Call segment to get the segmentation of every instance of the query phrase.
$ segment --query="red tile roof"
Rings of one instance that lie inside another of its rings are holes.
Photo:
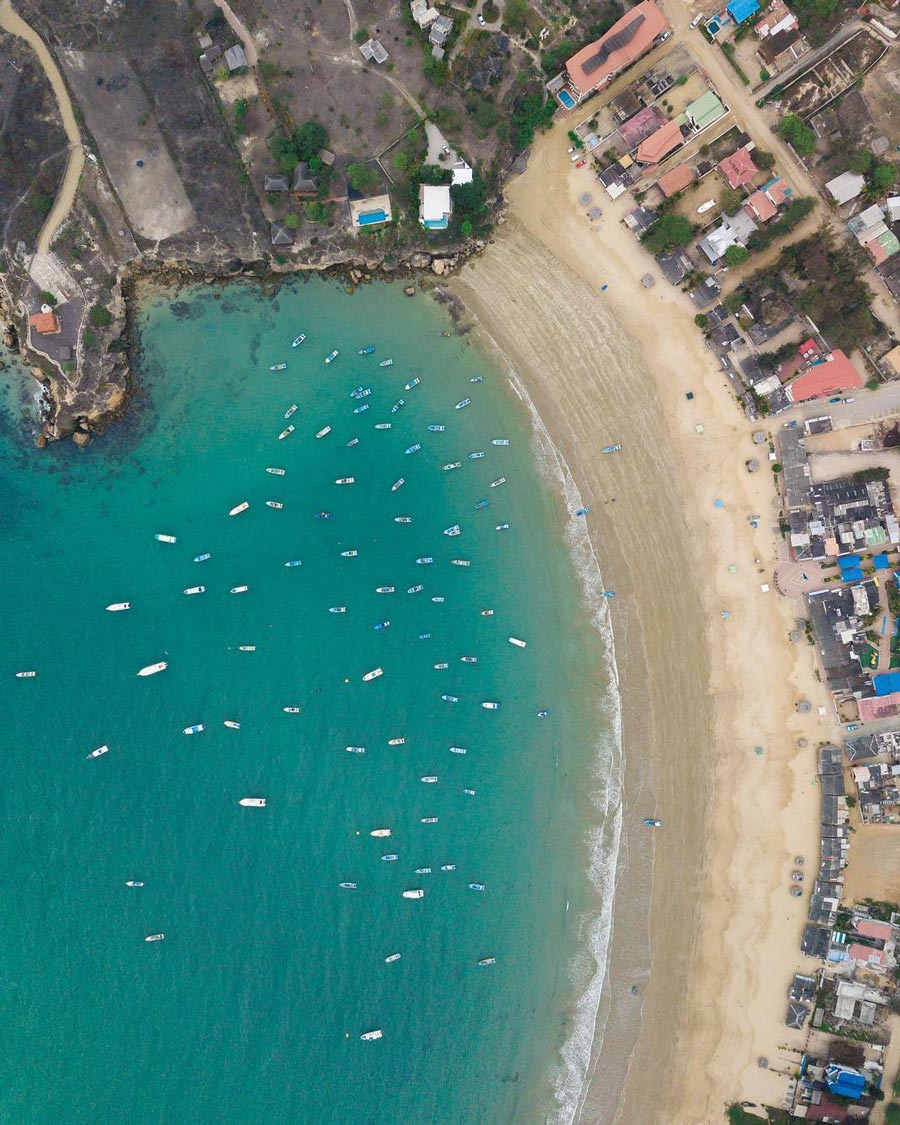
[[[754,163],[751,155],[745,146],[737,150],[719,164],[719,168],[725,176],[730,186],[735,189],[751,181],[758,170]]]
[[[892,928],[890,924],[882,921],[865,919],[855,923],[854,927],[857,933],[861,936],[884,941],[888,940],[892,934]]]
[[[885,956],[883,952],[859,943],[851,943],[848,947],[847,951],[848,955],[852,960],[866,964],[884,965],[885,961]]]
[[[858,701],[859,722],[864,723],[886,718],[891,718],[900,713],[900,692],[895,692],[885,696],[863,698]]]
[[[696,174],[693,168],[683,163],[676,166],[658,179],[657,184],[664,196],[669,197],[684,189],[694,181]]]
[[[787,387],[786,392],[792,402],[801,402],[832,395],[845,390],[862,388],[864,384],[863,378],[844,353],[837,348],[831,353],[831,358],[817,363],[798,377]]]
[[[780,177],[763,186],[767,195],[777,207],[789,201],[791,195],[790,190]]]
[[[683,138],[679,124],[675,121],[670,121],[659,129],[639,145],[635,155],[637,161],[644,164],[657,164],[676,148],[683,143]]]
[[[571,57],[565,65],[570,81],[584,95],[599,86],[615,73],[632,63],[649,50],[657,36],[670,26],[665,16],[652,0],[644,0],[615,23],[606,34]]]
[[[753,219],[763,223],[767,222],[777,214],[777,208],[764,191],[755,191],[746,201],[744,205],[744,211]]]
[[[46,335],[58,333],[61,329],[60,323],[56,315],[52,312],[41,312],[29,316],[29,323],[34,330],[39,334]]]
[[[887,260],[888,256],[881,242],[877,238],[869,241],[864,244],[865,249],[867,250],[876,266],[881,264]]]

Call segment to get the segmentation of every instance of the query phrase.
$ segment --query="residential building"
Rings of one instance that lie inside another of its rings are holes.
[[[224,51],[224,57],[230,73],[248,66],[247,59],[243,47],[239,45],[235,45]]]
[[[686,163],[680,163],[658,179],[657,186],[665,197],[668,198],[686,189],[696,178],[696,171]]]
[[[460,159],[453,164],[451,168],[452,176],[451,186],[464,185],[472,182],[474,177],[473,169],[464,160]]]
[[[364,229],[390,222],[392,218],[392,212],[390,196],[386,193],[380,195],[354,199],[349,197],[348,202],[353,227]]]
[[[798,28],[794,27],[789,29],[780,30],[776,33],[769,36],[762,41],[757,52],[765,67],[776,74],[809,52],[810,48],[809,44]]]
[[[272,245],[278,247],[285,247],[293,245],[295,240],[293,230],[281,222],[273,221],[270,225],[270,237]]]
[[[599,39],[576,53],[565,63],[568,82],[578,102],[583,99],[639,59],[669,33],[670,25],[662,12],[652,0],[643,0],[622,17]]]
[[[755,164],[748,148],[742,147],[720,162],[719,169],[726,179],[731,188],[737,189],[750,183],[759,170]]]
[[[701,131],[727,114],[728,108],[721,100],[713,90],[707,90],[703,95],[685,107],[684,114],[695,130]]]
[[[721,225],[700,241],[698,245],[711,264],[715,265],[723,258],[729,246],[736,245],[743,245],[752,233],[759,228],[750,216],[742,210],[732,215],[723,215]]]
[[[447,229],[452,211],[452,205],[449,185],[428,185],[422,184],[419,193],[420,202],[419,221],[426,230],[442,230]]]
[[[836,349],[831,352],[814,358],[804,372],[797,375],[786,388],[786,392],[791,402],[803,402],[818,398],[826,398],[844,391],[862,388],[865,384],[863,377],[842,350]]]
[[[726,9],[733,20],[735,24],[740,24],[753,15],[758,11],[760,7],[759,0],[730,0],[726,5]]]
[[[414,20],[422,30],[427,29],[438,17],[440,13],[435,8],[430,6],[428,0],[411,0],[410,9]]]
[[[58,317],[48,305],[43,305],[40,312],[33,314],[29,317],[29,324],[33,331],[40,335],[53,335],[58,334],[61,330],[61,325]]]
[[[858,197],[865,187],[865,176],[847,171],[825,183],[825,189],[839,206],[850,202]]]
[[[640,143],[635,154],[635,159],[640,163],[646,165],[658,164],[669,154],[682,145],[685,139],[681,126],[675,120],[668,122]]]
[[[454,26],[454,22],[450,17],[439,15],[431,24],[431,29],[429,35],[429,42],[434,46],[442,48],[444,47],[452,32]]]
[[[293,194],[306,197],[317,195],[319,182],[318,176],[312,173],[307,162],[301,161],[294,167],[291,190]]]
[[[389,58],[389,54],[380,41],[375,39],[370,38],[359,46],[359,50],[366,61],[373,61],[380,65],[386,62]]]
[[[762,16],[754,27],[754,33],[761,39],[784,30],[789,30],[798,26],[798,22],[796,17],[782,0],[772,0]]]
[[[267,193],[280,193],[290,191],[290,179],[287,175],[277,174],[266,174],[264,180],[264,191]]]

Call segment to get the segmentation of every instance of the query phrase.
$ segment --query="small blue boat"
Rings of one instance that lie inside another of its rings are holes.
[[[399,856],[396,854],[391,853],[381,856],[382,861],[387,862],[392,862],[398,860]]]
[[[459,702],[459,697],[447,694],[442,694],[441,699],[445,701],[455,703]]]
[[[408,391],[418,386],[421,382],[420,378],[416,377],[406,383],[404,389]]]
[[[322,511],[315,514],[315,518],[319,520],[329,520],[332,518],[332,514],[326,511]]]
[[[416,443],[409,447],[405,451],[406,454],[411,454],[421,450],[421,443]]]
[[[354,408],[353,414],[359,414],[368,410],[370,404],[364,403]]]
[[[405,400],[401,398],[392,406],[391,411],[393,413],[395,413],[405,406]]]
[[[647,818],[643,820],[643,825],[651,827],[662,827],[662,821],[658,819],[651,818]]]
[[[193,734],[201,732],[205,729],[203,724],[196,724],[183,729],[185,734]]]
[[[489,505],[489,501],[486,499],[480,499],[475,505],[475,509],[479,510],[487,508]]]
[[[369,345],[365,347],[358,350],[358,355],[369,355],[374,353],[375,349],[375,345]]]
[[[426,428],[431,432],[444,432],[446,429],[446,425],[436,424],[431,424]]]
[[[285,562],[284,566],[289,568],[298,567],[302,565],[301,560],[293,560]]]
[[[382,630],[390,626],[390,621],[384,621],[377,623],[374,627],[375,630],[378,631]]]
[[[468,889],[475,891],[485,891],[485,885],[478,883],[469,883],[467,885]]]
[[[324,362],[327,365],[333,362],[337,358],[339,354],[338,350],[335,349],[326,357]]]
[[[424,633],[418,635],[418,639],[423,640],[432,638],[431,637],[431,633]]]
[[[605,454],[611,454],[619,451],[623,448],[621,444],[614,444],[603,447],[602,452]]]
[[[605,591],[602,593],[602,597],[609,599],[615,597],[615,591]]]
[[[591,511],[590,507],[582,507],[574,514],[577,516],[585,516]]]
[[[193,561],[197,563],[209,560],[211,557],[211,553],[205,553],[195,557]]]

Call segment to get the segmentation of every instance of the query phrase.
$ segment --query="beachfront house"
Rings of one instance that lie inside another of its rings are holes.
[[[421,184],[419,192],[420,205],[419,214],[420,224],[427,230],[446,230],[449,224],[449,219],[452,213],[452,205],[449,185],[435,185]]]
[[[392,221],[391,201],[388,194],[384,194],[362,198],[354,198],[348,192],[348,202],[352,226],[357,229],[369,229]]]
[[[732,215],[723,215],[721,225],[700,241],[698,245],[711,264],[716,265],[724,256],[728,248],[733,245],[744,245],[752,233],[758,229],[757,225],[745,211],[741,210]]]

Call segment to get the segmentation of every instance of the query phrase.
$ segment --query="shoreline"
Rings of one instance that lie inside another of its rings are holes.
[[[795,714],[796,698],[821,699],[806,649],[788,645],[792,605],[760,587],[770,581],[780,542],[772,477],[745,473],[752,432],[694,326],[688,298],[660,278],[657,266],[625,228],[609,219],[598,238],[576,202],[590,180],[565,161],[566,133],[558,127],[538,141],[526,174],[509,185],[510,217],[489,248],[449,284],[514,364],[588,503],[595,503],[590,532],[617,597],[611,606],[622,681],[626,757],[625,820],[607,978],[599,1013],[608,1035],[597,1036],[577,1106],[564,1120],[719,1123],[727,1103],[743,1100],[781,1104],[782,1077],[757,1066],[758,1056],[779,1057],[792,1038],[783,1021],[790,977],[805,964],[798,948],[807,902],[789,898],[786,883],[792,854],[817,855],[818,791],[811,783],[817,744],[832,736],[828,720]],[[661,815],[665,828],[649,843],[634,827],[643,815]],[[640,979],[640,1019],[629,1008],[629,984]],[[600,445],[618,440],[625,446],[617,458],[597,457]],[[618,502],[598,508],[595,499],[613,486]],[[639,277],[649,271],[658,279],[652,291],[642,288]],[[649,921],[635,900],[650,893]],[[748,525],[750,512],[764,516],[757,532]]]

